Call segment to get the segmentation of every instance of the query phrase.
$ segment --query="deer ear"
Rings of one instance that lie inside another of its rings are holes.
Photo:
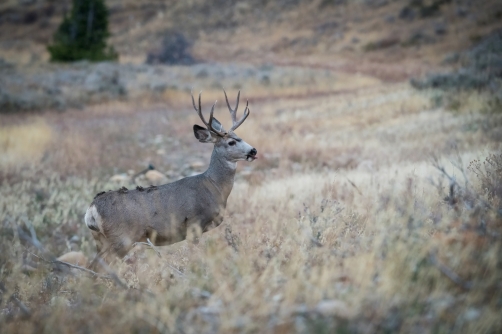
[[[214,129],[221,132],[226,132],[226,131],[220,122],[215,118],[213,118],[212,124],[211,124],[213,129]]]
[[[194,134],[197,140],[198,139],[200,142],[205,143],[211,143],[215,142],[215,138],[212,137],[210,131],[205,128],[198,125],[194,125],[193,128]]]

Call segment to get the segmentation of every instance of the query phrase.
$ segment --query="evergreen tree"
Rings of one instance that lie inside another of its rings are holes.
[[[47,48],[51,55],[51,61],[74,61],[84,59],[92,61],[113,60],[117,59],[118,55],[113,48],[106,48],[106,40],[109,36],[108,27],[108,10],[103,0],[73,0],[72,9],[70,15],[66,15],[54,36],[54,43]]]

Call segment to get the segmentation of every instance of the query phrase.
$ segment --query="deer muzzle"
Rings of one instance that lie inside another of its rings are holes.
[[[256,154],[257,154],[257,150],[254,148],[252,148],[249,152],[246,158],[246,160],[250,162],[256,159],[257,159]]]

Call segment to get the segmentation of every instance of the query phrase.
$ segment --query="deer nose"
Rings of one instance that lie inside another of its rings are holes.
[[[255,156],[257,154],[257,150],[254,148],[253,147],[249,153],[251,156]]]

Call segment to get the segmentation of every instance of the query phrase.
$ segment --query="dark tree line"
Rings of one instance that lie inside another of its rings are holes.
[[[51,57],[51,61],[73,61],[85,59],[92,61],[114,60],[118,58],[118,55],[112,47],[107,47],[106,40],[110,35],[108,28],[108,10],[103,0],[73,0],[72,8],[70,14],[65,16],[53,38],[53,44],[47,47]]]

